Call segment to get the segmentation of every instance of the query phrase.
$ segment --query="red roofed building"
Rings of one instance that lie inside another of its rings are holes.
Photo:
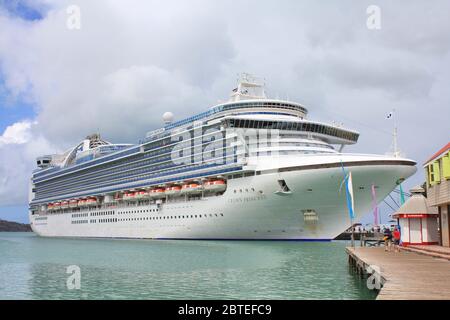
[[[403,246],[414,245],[436,245],[439,243],[438,224],[438,216],[436,208],[428,207],[427,200],[422,194],[426,191],[418,185],[410,190],[412,196],[406,201],[392,217],[399,220],[399,222],[401,229],[401,241]]]
[[[449,220],[450,212],[450,143],[448,143],[432,156],[424,165],[427,182],[427,200],[429,206],[438,208],[439,218],[440,239],[443,246],[450,247],[450,236],[449,232],[450,228],[450,218]]]

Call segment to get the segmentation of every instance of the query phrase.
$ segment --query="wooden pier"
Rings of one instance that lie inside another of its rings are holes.
[[[349,256],[349,264],[354,267],[356,271],[362,275],[372,275],[371,279],[375,278],[380,279],[382,286],[377,297],[377,300],[450,300],[450,261],[416,253],[404,251],[396,252],[385,252],[384,247],[358,247],[345,249]]]

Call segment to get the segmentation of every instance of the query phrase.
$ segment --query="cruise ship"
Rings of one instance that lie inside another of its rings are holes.
[[[41,236],[53,237],[126,238],[155,239],[297,240],[331,240],[349,227],[350,223],[345,192],[340,191],[343,179],[343,171],[352,173],[356,221],[372,210],[374,188],[377,202],[381,202],[395,187],[416,172],[415,161],[396,156],[347,153],[343,151],[346,146],[358,143],[359,133],[336,124],[330,124],[307,119],[307,109],[300,103],[267,98],[263,81],[244,73],[240,78],[228,101],[214,106],[201,113],[176,122],[169,111],[163,115],[164,127],[151,131],[137,144],[113,144],[101,138],[99,134],[90,135],[65,153],[41,156],[37,160],[37,169],[33,172],[30,183],[29,219],[34,232]]]

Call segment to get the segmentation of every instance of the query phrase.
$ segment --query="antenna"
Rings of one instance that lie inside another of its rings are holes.
[[[264,89],[264,81],[261,81],[261,79],[251,75],[248,73],[242,73],[239,75],[237,87],[233,89],[229,101],[251,100],[256,99],[265,99],[266,95]]]

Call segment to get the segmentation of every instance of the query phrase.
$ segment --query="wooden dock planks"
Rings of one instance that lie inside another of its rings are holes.
[[[380,300],[426,300],[441,299],[450,300],[450,261],[443,259],[439,259],[411,252],[385,252],[383,247],[376,248],[359,247],[355,248],[347,248],[347,252],[352,259],[366,270],[370,266],[378,266],[381,272],[381,276],[384,284],[377,297]]]

